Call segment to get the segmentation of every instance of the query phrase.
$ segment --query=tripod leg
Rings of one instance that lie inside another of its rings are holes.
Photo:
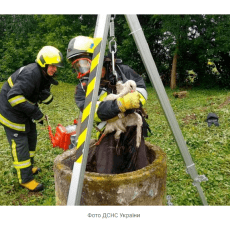
[[[174,113],[171,106],[167,95],[156,66],[152,56],[148,45],[141,27],[138,19],[136,15],[127,15],[125,16],[134,39],[144,64],[150,80],[155,89],[160,103],[163,110],[172,132],[177,143],[177,145],[184,160],[186,166],[189,167],[192,165],[194,166],[192,159],[187,147]],[[207,205],[207,202],[198,181],[199,181],[199,177],[195,168],[196,167],[190,167],[189,173],[194,182],[198,186],[196,186],[201,199],[204,205]]]

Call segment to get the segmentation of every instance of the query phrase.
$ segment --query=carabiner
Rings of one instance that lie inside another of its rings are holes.
[[[109,45],[109,50],[111,54],[112,52],[112,41],[114,43],[113,48],[114,46],[114,53],[118,52],[117,51],[117,45],[114,37],[110,40]]]

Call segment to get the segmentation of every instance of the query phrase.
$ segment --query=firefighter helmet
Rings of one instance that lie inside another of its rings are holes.
[[[86,54],[93,54],[94,50],[94,49],[101,39],[88,37],[84,36],[78,36],[72,39],[71,40],[68,45],[67,52],[67,59],[70,59],[79,55]]]
[[[63,56],[61,52],[56,48],[52,46],[44,46],[39,52],[35,61],[42,67],[45,67],[47,65],[54,65],[58,67],[63,67]]]

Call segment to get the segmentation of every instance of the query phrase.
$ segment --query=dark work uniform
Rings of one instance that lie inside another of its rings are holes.
[[[132,80],[136,82],[137,91],[143,96],[143,100],[146,100],[147,100],[147,93],[145,84],[143,78],[128,66],[126,65],[118,65],[117,64],[116,69],[118,76],[118,80],[122,80],[124,84],[127,80]],[[97,114],[100,120],[103,121],[110,119],[118,115],[120,112],[119,108],[116,102],[117,101],[101,101],[101,102],[97,110]],[[85,91],[80,83],[76,86],[75,101],[80,110],[82,111],[84,107],[85,99]],[[103,97],[103,92],[107,94],[106,92],[109,91],[110,93],[114,93],[111,88],[102,89],[104,87],[100,87],[98,95]],[[146,102],[145,101],[142,103],[144,104]],[[97,99],[100,100],[100,98]]]
[[[103,138],[99,146],[94,149],[89,151],[88,164],[88,171],[95,171],[99,173],[119,173],[136,170],[145,167],[148,163],[145,150],[145,146],[143,136],[142,141],[140,148],[135,155],[136,148],[131,149],[130,146],[135,144],[135,135],[136,129],[135,127],[127,128],[127,132],[125,134],[121,134],[121,143],[123,140],[123,149],[120,154],[117,154],[116,147],[116,142],[114,138],[114,133],[109,134]],[[94,117],[95,121],[98,122],[105,121],[115,117],[121,112],[117,104],[116,100],[106,101],[102,101],[108,93],[115,93],[112,89],[105,86],[100,86],[98,100],[101,102],[96,105],[96,111]],[[118,75],[118,80],[120,80],[124,83],[128,80],[132,80],[136,82],[137,91],[140,93],[141,97],[140,101],[144,105],[147,99],[147,93],[145,84],[143,78],[139,75],[127,65],[120,64],[116,66],[116,71]],[[76,89],[75,97],[75,101],[77,105],[80,109],[82,111],[84,107],[85,97],[85,90],[80,83]],[[96,165],[96,170],[92,169],[89,165],[92,163],[93,157],[95,157]],[[135,167],[134,165],[130,167],[130,162],[135,160]]]
[[[4,84],[0,93],[0,122],[4,127],[8,141],[11,147],[13,160],[13,164],[17,172],[19,183],[25,183],[30,181],[33,179],[32,170],[33,161],[37,142],[37,137],[36,124],[31,120],[39,120],[44,116],[37,104],[41,102],[48,104],[54,99],[50,92],[50,87],[51,83],[49,77],[45,77],[40,66],[36,63],[32,63],[19,69],[12,74]]]

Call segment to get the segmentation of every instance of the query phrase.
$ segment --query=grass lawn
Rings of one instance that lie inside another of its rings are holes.
[[[167,87],[166,91],[193,160],[199,175],[204,175],[209,178],[207,182],[202,182],[201,185],[209,205],[230,205],[230,196],[229,192],[230,182],[230,170],[229,166],[230,160],[230,129],[229,104],[222,105],[230,95],[230,92],[225,90],[210,90],[196,89],[188,90],[189,95],[183,99],[177,99],[173,97],[173,91]],[[10,148],[5,135],[3,127],[0,125],[0,182],[1,186],[0,195],[0,205],[55,205],[55,192],[53,166],[53,162],[56,156],[62,153],[63,149],[52,148],[49,138],[48,132],[45,126],[38,126],[38,141],[35,159],[36,165],[42,168],[42,172],[35,176],[36,180],[44,184],[45,190],[38,193],[29,192],[19,186],[18,181],[13,169]],[[147,87],[149,97],[146,107],[149,117],[148,121],[152,131],[152,135],[145,139],[148,141],[162,148],[167,154],[167,195],[171,195],[173,204],[178,206],[185,205],[202,205],[196,188],[192,185],[192,181],[190,177],[186,172],[186,168],[168,124],[160,105],[157,99],[155,91],[151,86]],[[41,105],[40,108],[48,116],[54,133],[57,125],[59,123],[65,126],[72,124],[74,119],[78,117],[78,110],[74,101],[74,97],[75,85],[61,83],[57,86],[53,86],[51,90],[54,96],[54,101],[49,105]],[[219,127],[214,126],[208,127],[205,120],[209,112],[215,112],[219,117]],[[0,83],[1,88],[4,83]]]

